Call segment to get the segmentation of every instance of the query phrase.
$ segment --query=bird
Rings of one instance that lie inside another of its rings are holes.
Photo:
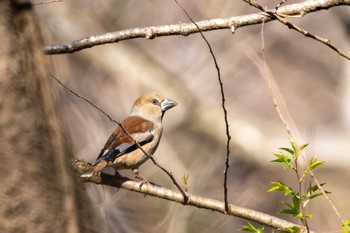
[[[149,182],[143,176],[139,175],[139,167],[149,159],[149,156],[152,156],[158,147],[163,131],[162,121],[165,112],[178,104],[174,101],[166,98],[155,92],[150,92],[139,97],[134,103],[128,116],[121,123],[122,127],[118,126],[116,128],[112,133],[98,155],[91,171],[84,173],[81,177],[88,178],[100,172],[104,168],[109,166],[115,169],[115,176],[120,176],[117,170],[131,169],[137,177],[146,182]],[[136,141],[148,155],[143,152],[135,142]]]

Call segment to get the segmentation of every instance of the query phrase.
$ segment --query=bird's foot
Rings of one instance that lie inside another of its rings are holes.
[[[139,174],[135,176],[135,179],[139,181],[143,184],[150,184],[150,181],[146,178],[143,176]]]
[[[140,190],[141,188],[144,184],[151,184],[151,183],[148,179],[143,176],[142,176],[139,174],[138,173],[135,177],[135,180],[140,181],[140,187],[139,185]]]

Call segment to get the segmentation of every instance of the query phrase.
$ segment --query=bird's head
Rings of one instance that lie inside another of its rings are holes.
[[[131,114],[136,115],[138,115],[146,119],[152,120],[161,121],[163,116],[166,111],[178,104],[174,101],[169,99],[167,99],[158,94],[154,92],[153,92],[141,96],[136,100],[132,108],[131,113]]]

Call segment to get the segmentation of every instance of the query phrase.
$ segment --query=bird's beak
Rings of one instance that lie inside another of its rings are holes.
[[[164,99],[161,103],[161,110],[164,112],[173,107],[177,105],[178,104],[174,101],[169,99]]]

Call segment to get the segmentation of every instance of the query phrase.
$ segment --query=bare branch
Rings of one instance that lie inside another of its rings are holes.
[[[150,184],[139,185],[142,183],[123,177],[118,177],[100,172],[100,175],[91,177],[88,179],[84,179],[80,178],[82,182],[89,182],[97,184],[106,185],[140,193],[187,205],[193,206],[214,211],[233,216],[253,221],[279,230],[289,227],[295,226],[301,229],[301,232],[306,232],[304,227],[267,214],[251,209],[230,204],[227,212],[225,209],[225,203],[212,199],[187,193],[189,199],[186,201],[181,193],[162,187]],[[79,176],[89,170],[90,170],[92,165],[82,160],[73,160],[73,169]]]
[[[207,20],[196,22],[196,25],[192,23],[186,23],[170,25],[155,26],[140,28],[136,28],[112,32],[100,35],[87,37],[61,44],[45,45],[43,49],[46,54],[55,54],[72,53],[84,49],[99,45],[111,43],[137,38],[141,38],[152,39],[156,37],[178,35],[187,36],[191,34],[200,32],[224,29],[228,29],[234,32],[237,28],[271,21],[277,19],[264,13],[256,13],[254,14],[245,15],[226,18],[222,18]],[[278,7],[278,14],[286,16],[304,15],[308,13],[329,9],[329,8],[341,5],[350,5],[350,0],[308,0],[304,2]]]

